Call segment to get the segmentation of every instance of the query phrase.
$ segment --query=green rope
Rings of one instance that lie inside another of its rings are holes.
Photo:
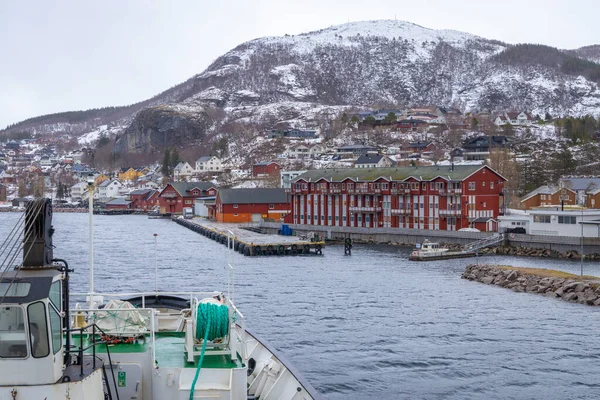
[[[222,338],[227,335],[229,326],[229,316],[228,307],[224,305],[219,305],[211,303],[199,303],[197,308],[196,327],[196,339],[202,339],[203,341],[201,352],[196,372],[191,386],[189,400],[193,400],[195,387],[199,376],[205,353],[207,342],[218,338]],[[201,332],[204,332],[204,337],[201,336]]]

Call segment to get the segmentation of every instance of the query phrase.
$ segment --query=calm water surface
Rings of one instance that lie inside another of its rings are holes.
[[[232,256],[236,266],[236,302],[247,319],[248,325],[282,352],[327,399],[584,399],[600,397],[600,339],[596,330],[600,323],[600,309],[550,299],[461,280],[460,276],[466,264],[475,259],[417,263],[407,261],[410,248],[356,245],[350,257],[343,256],[343,247],[326,247],[323,257],[288,257],[250,258],[228,251],[222,246],[167,220],[150,220],[143,216],[96,216],[95,221],[95,291],[148,291],[154,288],[154,233],[158,233],[159,286],[161,290],[225,290],[227,284],[226,259]],[[75,270],[72,279],[73,291],[88,290],[88,222],[86,214],[54,214],[56,257],[66,258]],[[482,262],[561,269],[579,273],[578,262],[510,257],[483,257]],[[2,241],[20,214],[3,212],[0,216],[0,237]],[[585,263],[585,273],[600,275],[600,263]]]

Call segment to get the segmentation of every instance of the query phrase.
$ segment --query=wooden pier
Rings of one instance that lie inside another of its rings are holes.
[[[174,216],[171,220],[187,228],[208,238],[216,241],[246,256],[265,256],[276,255],[280,256],[293,255],[321,255],[325,244],[323,241],[316,241],[302,240],[298,237],[267,234],[263,234],[244,229],[235,224],[218,223],[210,221],[198,219],[186,219]]]

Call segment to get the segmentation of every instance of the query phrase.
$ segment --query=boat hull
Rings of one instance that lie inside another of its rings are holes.
[[[409,258],[410,261],[426,261],[443,260],[447,259],[466,258],[475,257],[476,255],[475,253],[471,253],[449,252],[439,253],[441,254],[429,255],[411,255]]]

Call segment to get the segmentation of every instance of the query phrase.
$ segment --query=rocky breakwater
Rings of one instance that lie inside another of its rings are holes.
[[[561,271],[492,265],[468,265],[461,278],[490,285],[494,285],[520,292],[534,293],[567,301],[596,306],[600,306],[600,277],[580,276],[567,273]]]

